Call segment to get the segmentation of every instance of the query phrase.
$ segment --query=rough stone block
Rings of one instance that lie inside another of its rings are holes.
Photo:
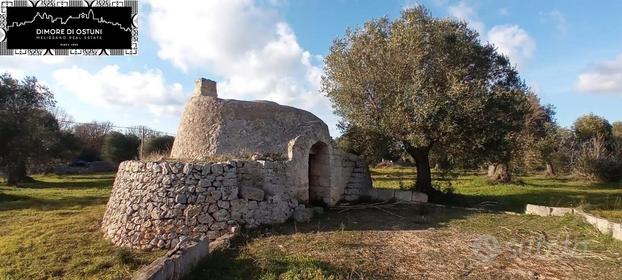
[[[570,215],[574,214],[574,210],[573,208],[557,207],[549,207],[551,208],[551,212],[550,215],[553,216],[563,216],[567,214],[571,214]]]
[[[204,239],[197,242],[193,242],[189,245],[184,246],[181,252],[177,251],[171,251],[165,256],[158,259],[149,265],[141,269],[134,275],[133,279],[140,280],[156,280],[181,279],[185,276],[205,257],[209,254],[209,239]]]
[[[613,238],[617,239],[622,241],[622,224],[617,223],[613,223],[612,226],[612,232]]]
[[[250,187],[241,187],[240,190],[240,194],[242,198],[246,198],[246,199],[258,201],[262,201],[264,197],[264,191],[258,188]]]
[[[599,218],[590,214],[588,214],[584,212],[580,212],[580,215],[583,216],[586,222],[592,225],[602,233],[605,234],[611,234],[612,232],[613,223],[612,223],[605,219]]]
[[[428,195],[424,193],[418,192],[413,191],[412,196],[412,200],[413,202],[426,203],[428,202]]]
[[[313,209],[314,213],[320,215],[324,214],[324,209],[323,207],[315,206],[317,207],[313,207]]]
[[[384,189],[377,189],[376,194],[376,196],[372,198],[383,201],[386,201],[391,200],[395,198],[394,195],[395,191],[394,190]]]
[[[525,213],[526,214],[541,216],[550,216],[551,214],[551,208],[546,206],[541,206],[537,205],[527,204],[526,208]]]
[[[300,207],[296,207],[293,214],[294,219],[298,222],[309,222],[313,217],[313,213],[314,213],[313,209],[309,208],[304,208],[304,206]]]
[[[412,191],[408,191],[396,190],[394,195],[396,200],[401,201],[408,201],[408,202],[412,200]]]

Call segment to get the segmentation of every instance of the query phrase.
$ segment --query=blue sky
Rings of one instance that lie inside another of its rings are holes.
[[[323,57],[336,37],[342,35],[347,27],[357,27],[369,19],[385,16],[396,18],[403,8],[424,4],[436,17],[452,17],[467,21],[471,27],[479,31],[481,41],[493,43],[516,64],[521,75],[545,102],[556,106],[558,123],[568,127],[580,115],[592,112],[613,121],[622,119],[622,1],[609,0],[593,1],[566,0],[478,1],[431,0],[427,1],[317,0],[203,0],[171,1],[142,1],[140,13],[140,40],[139,55],[130,57],[75,57],[53,58],[0,57],[0,71],[8,71],[19,77],[34,75],[50,87],[56,95],[59,106],[81,122],[109,120],[120,126],[145,125],[174,135],[185,102],[191,95],[194,79],[205,77],[219,81],[219,97],[251,100],[266,99],[310,110],[328,123],[333,136],[339,134],[334,126],[338,120],[331,112],[330,102],[318,92]]]

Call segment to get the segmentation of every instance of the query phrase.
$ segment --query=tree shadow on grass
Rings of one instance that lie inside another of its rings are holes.
[[[19,188],[42,189],[56,188],[59,189],[69,189],[76,190],[74,189],[103,188],[110,188],[115,180],[113,179],[100,179],[93,181],[61,181],[57,182],[51,181],[38,181],[27,183],[23,183],[16,186]]]
[[[380,209],[372,207],[365,209],[341,210],[331,209],[320,215],[316,215],[310,223],[298,223],[291,220],[282,224],[268,225],[252,230],[244,229],[234,240],[229,247],[213,253],[199,264],[195,270],[187,279],[347,279],[386,279],[390,272],[383,270],[359,268],[347,267],[337,267],[332,263],[311,258],[304,257],[304,252],[296,253],[282,249],[269,242],[247,246],[255,240],[270,240],[265,238],[271,236],[292,236],[296,234],[317,233],[328,233],[332,232],[338,235],[344,232],[363,231],[399,231],[422,230],[444,227],[449,221],[466,218],[476,212],[431,205],[406,205],[402,204]],[[342,247],[352,246],[352,250],[356,250],[360,245],[355,239],[352,244],[341,244]]]
[[[574,191],[569,190],[557,191],[544,188],[541,190],[531,190],[528,192],[516,194],[502,194],[496,195],[492,194],[486,195],[474,195],[454,194],[456,200],[464,202],[461,206],[489,209],[495,211],[509,211],[523,213],[527,204],[531,204],[544,205],[554,207],[575,207],[588,206],[596,209],[615,210],[622,210],[622,194],[614,194],[587,192],[578,190]]]
[[[81,208],[90,206],[101,205],[107,203],[109,197],[97,196],[65,197],[57,199],[49,199],[35,198],[30,196],[7,194],[0,193],[0,211],[17,210],[29,209],[38,210],[45,210],[43,211],[66,209],[77,208],[75,207]]]

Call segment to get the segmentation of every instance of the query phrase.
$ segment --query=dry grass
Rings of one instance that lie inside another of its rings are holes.
[[[102,218],[110,192],[114,174],[91,174],[89,175],[57,176],[36,176],[37,181],[18,187],[10,187],[0,184],[0,279],[130,279],[133,273],[142,265],[147,264],[164,253],[163,251],[149,252],[132,251],[118,248],[103,238],[103,234],[100,229]]]
[[[403,218],[375,209],[352,210],[342,213],[332,211],[307,224],[291,223],[249,232],[231,248],[217,253],[210,259],[206,260],[190,279],[201,279],[208,276],[218,279],[574,279],[622,279],[622,243],[599,234],[595,230],[572,217],[551,218],[485,213],[477,213],[445,208],[403,206],[392,210]]]

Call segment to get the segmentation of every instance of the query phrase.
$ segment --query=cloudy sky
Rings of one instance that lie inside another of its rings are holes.
[[[142,0],[140,13],[140,40],[139,55],[131,57],[0,57],[0,71],[7,71],[18,77],[34,75],[51,88],[60,106],[80,122],[109,120],[120,126],[145,125],[174,135],[184,102],[189,98],[195,79],[202,77],[217,80],[220,97],[249,100],[265,99],[310,110],[328,123],[333,136],[339,134],[334,125],[339,121],[333,114],[329,102],[318,90],[322,73],[322,57],[326,55],[333,39],[344,34],[345,28],[358,26],[369,19],[384,16],[397,17],[402,9],[423,4],[437,17],[453,17],[467,21],[471,27],[480,33],[481,40],[493,43],[516,64],[523,78],[544,100],[557,108],[557,120],[568,127],[577,116],[592,112],[612,120],[622,120],[622,1],[614,0],[585,1],[581,0],[537,0],[507,1],[493,0],[471,1],[431,0],[425,1],[321,0]]]

